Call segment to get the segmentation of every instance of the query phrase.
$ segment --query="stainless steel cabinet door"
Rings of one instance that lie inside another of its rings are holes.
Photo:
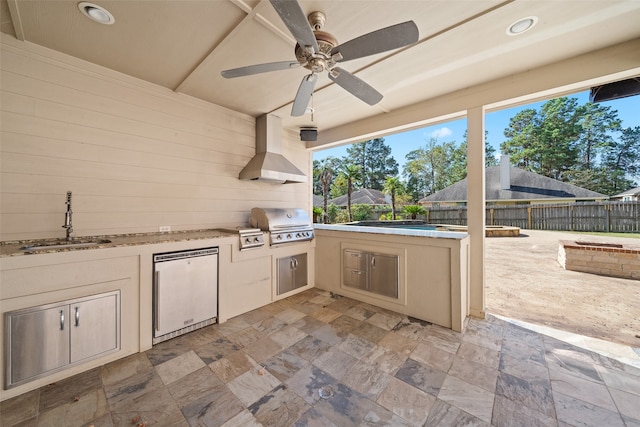
[[[296,289],[307,285],[307,254],[302,254],[292,257],[294,260],[294,289]]]
[[[294,261],[292,257],[286,257],[277,259],[277,295],[283,294],[290,291],[294,289]]]
[[[8,342],[6,377],[7,386],[14,385],[37,378],[50,371],[63,367],[69,363],[69,304],[60,304],[13,312],[6,317],[7,329],[9,333]]]
[[[119,315],[117,294],[110,295],[98,297],[74,303],[70,307],[71,318],[69,323],[71,338],[71,364],[118,348],[119,344]]]
[[[374,254],[370,254],[369,262],[370,266],[369,285],[369,291],[394,298],[398,298],[399,268],[399,257],[395,255]]]

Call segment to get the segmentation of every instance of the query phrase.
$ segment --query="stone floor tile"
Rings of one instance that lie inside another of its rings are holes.
[[[216,340],[210,343],[202,345],[194,349],[194,352],[202,359],[205,364],[210,364],[217,360],[221,359],[227,355],[241,349],[241,346],[225,337]]]
[[[300,370],[305,367],[309,366],[309,362],[297,355],[287,350],[284,350],[262,363],[262,366],[279,380],[283,382],[287,380]]]
[[[234,424],[230,422],[246,408],[239,399],[228,389],[226,385],[219,385],[197,399],[193,400],[187,405],[181,408],[183,414],[190,426],[215,426],[224,425],[228,422]]]
[[[338,349],[356,358],[356,359],[360,359],[370,352],[373,348],[375,344],[365,339],[355,335],[350,334],[338,345]]]
[[[543,348],[530,345],[527,342],[513,339],[505,338],[502,343],[501,354],[503,356],[509,356],[530,363],[536,363],[546,367],[545,353]]]
[[[265,335],[268,335],[280,330],[287,326],[287,323],[277,318],[273,317],[269,317],[250,325],[255,329]]]
[[[39,412],[39,407],[40,389],[37,389],[12,398],[5,400],[0,403],[0,425],[7,426],[12,426],[36,417]]]
[[[237,351],[227,355],[224,357],[209,364],[209,368],[224,382],[226,383],[256,366],[257,362],[254,360],[243,351]]]
[[[150,369],[153,367],[145,353],[137,353],[130,356],[123,358],[102,366],[100,374],[103,385],[109,385],[114,384],[127,378],[134,375]]]
[[[348,372],[344,376],[341,381],[344,384],[370,398],[374,401],[391,380],[392,376],[383,371],[377,366],[360,361],[354,364]]]
[[[131,426],[134,418],[149,425],[157,425],[186,426],[188,425],[182,413],[166,388],[163,387],[124,402],[115,409],[110,404],[111,413],[114,426]]]
[[[463,341],[460,346],[456,355],[456,356],[485,366],[492,369],[498,369],[499,366],[500,352]]]
[[[262,426],[248,409],[244,409],[244,410],[220,426],[223,427],[262,427]]]
[[[334,299],[334,301],[327,306],[336,312],[344,313],[353,307],[359,304],[359,301],[354,300],[346,297],[341,297],[343,298]]]
[[[371,310],[369,306],[361,303],[360,303],[347,310],[344,314],[353,318],[361,321],[365,321],[376,313],[377,311]]]
[[[626,427],[640,427],[640,419],[634,419],[627,417],[623,415],[622,417],[623,421],[624,422]]]
[[[497,427],[553,427],[557,426],[557,422],[555,418],[541,413],[521,404],[520,402],[511,400],[496,394],[494,404],[491,424]]]
[[[526,361],[502,354],[500,359],[499,368],[500,371],[519,378],[531,380],[538,380],[549,381],[549,371],[546,366]]]
[[[448,374],[420,363],[410,358],[400,367],[400,369],[396,372],[395,377],[427,393],[437,396],[447,375]]]
[[[260,367],[255,367],[227,383],[228,388],[233,392],[244,405],[249,406],[261,398],[274,388],[280,384],[280,381],[265,369],[264,370]]]
[[[552,390],[592,404],[612,411],[617,411],[616,406],[613,401],[609,390],[605,385],[563,373],[557,372],[551,382]],[[637,403],[640,403],[640,396],[635,396]]]
[[[227,339],[231,342],[235,343],[240,349],[253,343],[262,337],[262,334],[252,327],[249,327],[229,335],[228,335]]]
[[[101,368],[95,368],[88,371],[60,381],[56,382],[41,389],[39,400],[39,412],[42,413],[47,410],[63,404],[72,403],[76,399],[88,394],[92,394],[97,390],[102,388],[102,382],[100,376]]]
[[[507,323],[504,327],[503,338],[506,339],[513,339],[521,341],[526,343],[534,347],[540,348],[544,348],[545,344],[542,335],[533,331],[527,329],[523,327],[511,323]]]
[[[395,313],[377,313],[372,316],[365,321],[372,324],[386,331],[391,331],[396,325],[402,321],[403,317],[402,315]]]
[[[295,427],[338,427],[338,426],[318,412],[315,408],[311,407],[298,419],[294,426]]]
[[[251,325],[243,317],[239,316],[238,317],[232,318],[221,324],[216,325],[216,331],[225,336],[227,336],[245,329]],[[268,306],[267,306],[261,310],[265,310]]]
[[[446,377],[437,397],[441,400],[445,401],[490,424],[491,420],[495,395],[481,388],[480,388],[450,375]]]
[[[431,409],[425,426],[432,427],[449,427],[454,426],[477,427],[490,427],[490,424],[446,402],[439,399],[437,399]]]
[[[613,388],[635,394],[635,395],[640,396],[640,378],[615,369],[608,369],[598,365],[596,368],[599,374],[599,378],[603,378],[604,382],[609,388]]]
[[[502,344],[502,333],[498,334],[493,333],[484,329],[477,330],[466,330],[464,335],[462,341],[477,345],[483,347],[487,348],[494,351],[500,351]]]
[[[183,354],[156,366],[155,369],[165,385],[167,385],[181,378],[206,366],[205,362],[193,351],[188,352]]]
[[[125,380],[108,386],[103,386],[111,411],[115,411],[122,406],[126,406],[136,399],[142,396],[156,391],[165,388],[164,384],[155,369],[151,369],[129,377]]]
[[[274,317],[278,319],[283,321],[288,324],[292,324],[306,316],[306,314],[300,311],[296,310],[292,308],[288,308],[274,315]]]
[[[388,332],[384,337],[379,340],[377,344],[400,354],[408,356],[418,344],[418,341],[414,340],[393,332]]]
[[[330,344],[312,336],[308,336],[289,347],[289,351],[290,351],[306,360],[311,361],[318,357],[327,351],[331,348]]]
[[[313,317],[322,322],[328,323],[343,315],[341,313],[333,310],[327,307],[324,307],[310,314]]]
[[[434,396],[426,393],[396,378],[391,378],[388,385],[379,396],[376,402],[394,413],[404,419],[411,422],[415,425],[423,425],[426,421],[430,410],[436,400]]]
[[[617,408],[620,414],[631,419],[640,420],[640,396],[635,394],[613,388],[610,388],[609,390]]]
[[[107,414],[109,410],[105,394],[103,389],[95,389],[90,392],[84,394],[69,402],[55,406],[38,414],[38,426],[64,426],[81,425],[102,417]]]
[[[436,334],[431,333],[431,332],[422,338],[422,342],[423,342],[432,347],[451,353],[455,354],[458,350],[461,342],[461,340],[457,339],[451,339],[448,337]]]
[[[286,348],[294,344],[307,336],[307,333],[300,330],[293,326],[288,326],[280,330],[271,334],[269,338],[278,343],[282,348]]]
[[[181,378],[171,383],[167,388],[179,407],[183,407],[202,396],[223,383],[221,379],[211,371],[209,367],[206,366]]]
[[[554,405],[550,381],[534,380],[527,380],[512,376],[501,372],[499,373],[496,388],[496,394],[517,402],[534,410],[542,413],[550,417],[555,417]]]
[[[444,372],[448,371],[452,364],[455,356],[454,354],[429,345],[426,341],[421,341],[413,351],[410,356],[413,359],[433,367]]]
[[[428,335],[428,324],[422,324],[418,322],[412,322],[408,320],[404,320],[397,324],[392,330],[393,332],[414,340],[419,341],[424,337]]]
[[[355,328],[364,322],[347,315],[342,315],[328,323],[333,328],[334,328],[340,337],[343,338]]]
[[[183,335],[160,343],[155,345],[144,353],[153,366],[157,365],[192,350],[187,338]]]
[[[624,427],[624,424],[619,413],[610,411],[591,404],[554,391],[553,394],[558,421],[562,421],[572,425],[576,425],[588,427],[600,427],[604,426],[611,427]]]
[[[329,387],[333,390],[337,388],[338,380],[326,372],[312,365],[308,365],[298,371],[296,374],[286,381],[286,385],[295,393],[308,403],[313,404],[322,398],[319,392],[322,387]]]
[[[261,363],[283,350],[284,348],[283,346],[273,340],[269,337],[264,337],[245,348],[242,350],[246,353],[254,360],[258,363]]]
[[[322,292],[324,293],[319,294],[308,299],[309,302],[325,306],[333,303],[334,302],[334,298],[332,298],[331,294],[327,292]]]
[[[358,360],[354,357],[336,348],[332,348],[312,361],[313,365],[321,369],[337,379],[340,380]]]
[[[279,385],[260,399],[247,408],[264,427],[278,427],[291,425],[298,420],[301,415],[308,410],[310,406],[300,397],[286,388],[284,385]]]
[[[309,334],[315,330],[321,327],[326,325],[325,323],[318,320],[308,315],[304,315],[306,316],[291,324],[291,325]]]
[[[376,413],[376,409],[380,408],[388,411],[375,403],[358,392],[339,382],[334,389],[334,395],[327,399],[320,399],[314,406],[315,410],[328,419],[336,425],[340,427],[345,427],[358,426],[362,424],[366,415]]]
[[[325,324],[321,327],[316,329],[309,334],[316,338],[317,338],[331,345],[335,345],[340,343],[348,334],[348,332],[343,332],[338,329],[332,324]]]
[[[377,369],[388,374],[394,375],[402,364],[406,361],[407,357],[405,355],[399,354],[381,346],[375,345],[372,350],[361,359],[361,362],[372,365]]]
[[[498,370],[490,368],[480,364],[457,357],[455,357],[451,366],[447,373],[471,384],[478,386],[492,393],[495,393],[496,385],[498,374]]]
[[[184,336],[185,341],[192,349],[204,344],[206,344],[216,340],[222,338],[222,334],[217,330],[217,323],[198,330],[189,333]]]
[[[358,336],[367,340],[373,343],[377,343],[385,336],[387,332],[386,330],[374,325],[367,322],[363,322],[351,331],[351,334]]]
[[[245,324],[250,325],[272,316],[280,312],[274,313],[274,310],[268,305],[253,310],[235,317],[229,320],[237,319],[243,321]],[[221,326],[227,323],[228,321],[222,324],[218,324]]]

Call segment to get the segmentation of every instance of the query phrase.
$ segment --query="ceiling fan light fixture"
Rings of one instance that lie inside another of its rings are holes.
[[[115,22],[115,18],[109,11],[102,7],[92,3],[88,2],[79,2],[78,5],[79,10],[87,17],[93,21],[102,24],[106,25],[110,25]]]
[[[506,32],[507,35],[512,36],[520,35],[534,27],[538,21],[538,16],[530,16],[518,20],[513,23],[507,27]]]

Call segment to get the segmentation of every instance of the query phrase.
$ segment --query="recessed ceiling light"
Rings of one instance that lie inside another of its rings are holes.
[[[506,32],[507,35],[512,36],[519,35],[531,29],[538,21],[538,17],[534,16],[528,16],[530,17],[523,18],[518,20],[507,27]]]
[[[90,19],[101,24],[110,25],[114,23],[115,19],[111,13],[104,8],[95,4],[87,2],[79,2],[78,7],[82,13]]]

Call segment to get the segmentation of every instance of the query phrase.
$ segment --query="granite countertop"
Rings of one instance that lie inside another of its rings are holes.
[[[27,240],[5,241],[0,242],[0,257],[18,256],[24,255],[74,251],[118,247],[165,243],[237,236],[236,234],[215,229],[199,230],[179,231],[160,233],[138,233],[115,235],[89,236],[74,237],[74,241],[80,242],[109,240],[110,242],[90,246],[46,248],[34,250],[22,250],[21,247],[37,245],[50,244],[63,241],[65,239],[43,239]]]
[[[337,224],[314,224],[314,229],[321,230],[362,233],[381,234],[403,236],[426,237],[444,239],[452,239],[461,240],[468,236],[468,232],[448,231],[426,230],[417,230],[398,228],[391,228],[368,226],[361,226]]]

